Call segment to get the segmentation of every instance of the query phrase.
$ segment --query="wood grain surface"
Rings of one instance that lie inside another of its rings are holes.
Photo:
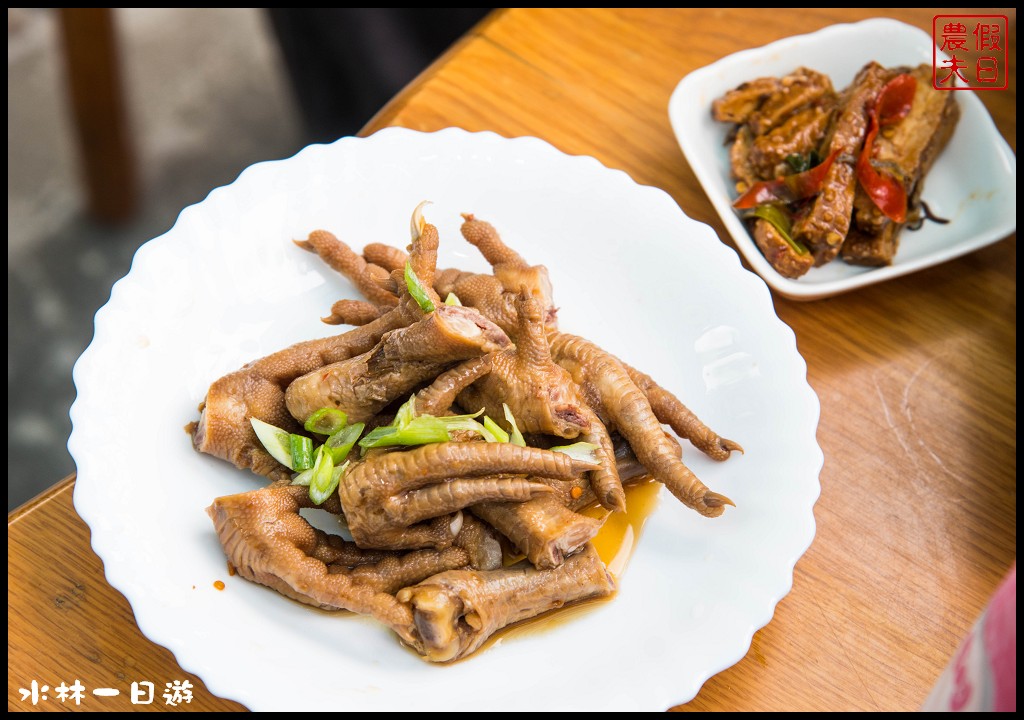
[[[821,405],[818,439],[825,456],[814,544],[796,566],[793,587],[741,662],[711,678],[682,710],[914,710],[920,704],[1016,556],[1015,414],[1016,410],[1016,235],[980,251],[915,274],[822,301],[802,304],[774,296],[776,312],[793,330]],[[393,125],[429,131],[450,126],[540,137],[568,153],[590,155],[672,195],[687,214],[712,226],[727,244],[732,244],[679,149],[666,115],[669,96],[683,75],[733,52],[838,23],[878,16],[897,18],[930,32],[934,10],[576,10],[522,9],[499,11],[466,36],[378,114],[362,134]],[[86,528],[72,508],[70,479],[9,516],[9,709],[34,709],[18,693],[34,679],[51,685],[80,678],[85,686],[121,688],[119,698],[86,697],[80,709],[165,709],[158,694],[154,705],[132,707],[126,694],[133,679],[160,683],[188,679],[195,685],[192,704],[175,709],[240,709],[210,694],[200,680],[180,670],[169,652],[143,638],[123,597],[107,585]],[[1009,90],[978,93],[1013,150],[1016,138],[1015,10],[990,11],[1010,16]],[[35,709],[76,709],[50,700]]]

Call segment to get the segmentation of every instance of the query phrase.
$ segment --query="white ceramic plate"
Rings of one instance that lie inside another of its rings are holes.
[[[173,651],[182,666],[202,677],[212,691],[258,710],[554,710],[663,709],[692,698],[706,678],[738,661],[791,586],[793,566],[812,541],[822,455],[815,438],[819,409],[791,330],[775,316],[768,289],[709,228],[686,217],[668,195],[586,157],[569,157],[537,138],[510,139],[452,129],[430,134],[392,128],[369,137],[307,148],[291,159],[257,165],[182,214],[172,231],[144,245],[96,319],[95,338],[75,367],[76,399],[69,447],[78,467],[75,506],[89,525],[109,582],[129,599],[143,633]],[[487,267],[458,232],[461,211],[488,219],[525,258],[549,266],[563,329],[587,336],[660,379],[719,432],[742,443],[748,452],[718,465],[689,447],[685,456],[699,477],[737,502],[722,518],[706,520],[663,494],[615,600],[542,632],[512,637],[454,666],[431,666],[400,646],[392,634],[369,619],[317,612],[227,573],[225,559],[204,509],[217,496],[254,489],[262,479],[192,450],[184,429],[213,379],[294,342],[335,332],[317,320],[339,296],[358,297],[348,283],[290,241],[326,227],[356,247],[375,240],[405,245],[411,210],[424,198],[434,202],[425,212],[442,234],[440,266]]]
[[[782,277],[765,259],[730,203],[736,198],[729,177],[728,149],[724,142],[730,126],[711,119],[711,101],[740,84],[758,77],[784,75],[802,65],[829,75],[836,89],[846,87],[862,66],[872,59],[886,66],[932,63],[932,39],[924,31],[894,20],[877,19],[828,27],[815,33],[783,39],[765,46],[736,53],[687,75],[676,87],[669,104],[670,120],[685,157],[734,240],[752,268],[778,293],[796,300],[819,299],[900,276],[964,255],[1001,239],[1016,230],[1016,159],[974,91],[956,91],[962,113],[956,132],[926,178],[923,198],[936,215],[952,220],[947,226],[928,222],[917,232],[903,231],[893,266],[878,268],[856,267],[837,259],[796,279]]]

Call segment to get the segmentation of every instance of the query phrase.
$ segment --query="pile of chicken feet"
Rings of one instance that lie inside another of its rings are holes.
[[[339,335],[303,342],[250,363],[213,383],[190,430],[195,448],[270,479],[268,487],[216,499],[208,510],[229,561],[241,576],[318,608],[369,614],[392,629],[402,641],[433,662],[447,662],[471,654],[501,627],[570,603],[611,595],[616,586],[590,542],[603,522],[578,511],[596,503],[613,512],[625,510],[624,483],[658,480],[686,505],[707,517],[719,516],[731,500],[708,489],[681,461],[681,446],[663,424],[715,460],[725,460],[741,446],[714,433],[668,390],[586,339],[558,331],[547,268],[530,264],[504,244],[492,225],[465,214],[461,232],[494,268],[491,275],[436,269],[438,231],[423,219],[422,205],[413,212],[409,251],[374,242],[359,255],[330,233],[319,229],[297,245],[314,253],[356,285],[367,300],[340,300],[324,322],[357,326]],[[292,473],[265,450],[249,422],[252,417],[299,434],[304,420],[321,407],[337,408],[370,427],[389,424],[398,404],[413,395],[416,413],[437,416],[481,409],[511,431],[502,409],[507,404],[528,445],[484,442],[476,435],[455,433],[451,441],[409,448],[371,448],[352,460],[337,489],[321,506],[347,523],[353,542],[315,529],[298,512],[313,505],[306,487],[291,485]],[[564,439],[594,443],[596,465],[549,449]],[[408,263],[435,308],[428,313],[411,295],[403,271]],[[510,550],[526,559],[509,567],[503,563]],[[456,297],[461,305],[441,302]]]

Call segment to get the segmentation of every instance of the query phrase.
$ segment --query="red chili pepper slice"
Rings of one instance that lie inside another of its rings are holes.
[[[911,107],[916,89],[916,80],[912,75],[904,74],[898,76],[885,85],[869,112],[867,133],[862,151],[856,165],[856,174],[865,191],[877,207],[892,221],[902,223],[906,220],[907,201],[906,190],[902,182],[892,176],[879,173],[871,164],[874,142],[881,126],[893,124],[906,117]]]
[[[875,103],[879,124],[885,126],[899,121],[905,118],[911,109],[916,90],[917,80],[912,74],[901,74],[893,79],[884,87]]]
[[[872,114],[869,118],[869,128],[863,150],[857,162],[856,169],[857,178],[872,201],[890,220],[900,223],[905,222],[907,201],[904,185],[894,177],[877,172],[871,164],[870,160],[873,148],[873,144],[879,128],[876,117]]]
[[[839,153],[836,149],[819,165],[804,172],[783,177],[774,180],[755,183],[751,188],[734,202],[733,206],[738,209],[749,209],[765,203],[776,202],[789,203],[812,196],[820,192],[825,177]]]

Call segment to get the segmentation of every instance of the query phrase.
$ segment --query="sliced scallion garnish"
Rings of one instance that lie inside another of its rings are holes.
[[[411,266],[411,262],[407,261],[405,267],[404,275],[408,290],[410,294],[424,313],[429,313],[435,311],[435,306],[423,285],[416,275]]]
[[[335,469],[331,453],[321,446],[316,455],[316,461],[312,469],[312,475],[309,486],[309,498],[317,505],[322,504],[337,488],[340,481],[341,473],[335,477]]]
[[[504,414],[511,427],[510,438],[510,442],[519,446],[526,447],[526,443],[524,438],[518,427],[514,417],[510,409],[506,403],[503,403]]]
[[[427,414],[415,415],[415,395],[400,407],[392,424],[376,428],[368,433],[359,443],[360,447],[367,448],[387,447],[401,445],[419,445],[450,441],[450,431],[459,430],[474,432],[489,442],[497,442],[497,437],[484,425],[474,419],[484,413],[482,408],[477,413],[455,416],[437,417]]]
[[[347,414],[339,409],[325,407],[316,411],[306,419],[304,426],[305,429],[310,432],[329,436],[335,434],[345,426],[347,422]]]
[[[445,442],[449,441],[448,429],[445,423],[439,418],[423,414],[408,423],[403,427],[387,426],[375,428],[359,441],[359,445],[364,448],[386,447],[400,445],[420,445],[434,443]]]
[[[568,455],[576,460],[593,464],[600,464],[596,454],[599,445],[586,442],[577,442],[569,445],[551,447],[550,451],[559,452]]]
[[[364,427],[364,423],[356,423],[345,427],[330,436],[323,446],[331,453],[333,462],[337,465],[345,461],[349,453],[362,433]]]
[[[310,487],[314,474],[314,468],[310,468],[294,476],[291,485]],[[346,461],[340,465],[337,465],[333,468],[332,473],[331,483],[333,483],[333,488],[336,489],[342,477],[350,464],[350,461]]]
[[[460,300],[453,292],[449,292],[444,302],[445,305],[450,306],[463,306]]]
[[[508,443],[510,438],[509,434],[503,430],[500,426],[489,417],[485,415],[483,419],[483,425],[495,438],[497,442]]]
[[[279,462],[294,471],[291,448],[290,433],[284,430],[251,416],[250,422],[259,440],[270,455]]]
[[[314,472],[314,468],[309,468],[295,475],[290,484],[298,486],[309,486]]]
[[[399,408],[391,425],[397,428],[405,427],[410,421],[416,417],[415,404],[415,396],[413,395]]]
[[[301,471],[312,467],[314,463],[313,450],[313,444],[311,438],[299,435],[293,433],[289,435],[291,457],[292,461],[291,468],[297,471]]]
[[[474,419],[483,413],[483,408],[477,413],[469,415],[441,417],[436,419],[441,421],[449,432],[455,430],[459,430],[471,432],[478,434],[487,442],[498,442],[497,437],[484,425]]]

